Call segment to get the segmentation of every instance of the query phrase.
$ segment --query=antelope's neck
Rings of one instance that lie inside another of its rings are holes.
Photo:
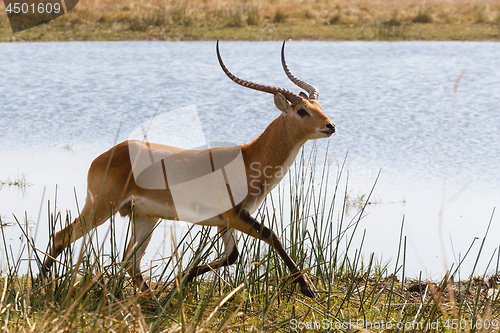
[[[247,176],[249,183],[249,193],[255,195],[264,196],[272,190],[286,174],[306,140],[301,141],[294,138],[285,125],[286,118],[280,114],[255,141],[242,147],[243,155],[247,164]]]

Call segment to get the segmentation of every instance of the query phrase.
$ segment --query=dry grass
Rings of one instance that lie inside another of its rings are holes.
[[[140,39],[182,40],[211,39],[252,39],[263,40],[288,38],[303,39],[345,39],[358,40],[397,39],[436,39],[440,40],[461,39],[499,39],[500,21],[500,0],[432,0],[424,2],[415,0],[352,0],[317,1],[295,0],[246,0],[242,1],[232,0],[219,1],[213,0],[127,0],[123,1],[109,0],[82,1],[68,14],[46,25],[16,34],[16,39],[45,40],[117,40]],[[13,40],[5,11],[0,18],[0,40]]]

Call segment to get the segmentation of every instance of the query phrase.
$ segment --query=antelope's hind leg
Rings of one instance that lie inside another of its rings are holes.
[[[221,267],[231,265],[236,262],[238,257],[237,240],[237,231],[232,228],[222,227],[218,227],[218,230],[221,235],[225,248],[225,256],[211,262],[207,264],[200,265],[186,270],[183,275],[186,276],[185,282],[187,283],[193,280],[197,276],[205,273],[209,271],[215,270]]]
[[[44,262],[42,271],[45,276],[49,271],[55,260],[63,251],[66,248],[74,242],[110,218],[110,212],[104,205],[100,205],[94,209],[94,205],[88,197],[87,200],[79,216],[71,223],[55,234],[53,246],[50,251],[50,256],[47,256]]]
[[[141,260],[151,239],[152,233],[159,219],[155,217],[144,215],[138,212],[135,212],[132,222],[132,228],[131,237],[125,252],[125,261],[129,261],[126,266],[128,274],[133,278],[134,283],[140,290],[144,292],[149,290],[149,286],[145,281],[142,275],[141,268]]]

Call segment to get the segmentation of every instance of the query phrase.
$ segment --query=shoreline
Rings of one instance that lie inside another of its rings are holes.
[[[187,31],[181,28],[176,32],[163,33],[159,31],[144,32],[140,33],[128,30],[112,31],[103,27],[87,30],[80,30],[76,33],[64,33],[58,32],[56,27],[42,25],[25,31],[14,34],[3,29],[0,30],[0,42],[55,42],[78,41],[213,41],[217,40],[226,41],[280,41],[284,40],[307,41],[475,41],[496,42],[500,41],[500,25],[498,28],[487,25],[461,26],[445,25],[428,27],[412,26],[408,28],[399,28],[394,33],[377,31],[374,27],[362,28],[339,27],[329,30],[325,27],[317,30],[317,35],[313,36],[306,31],[314,27],[306,26],[301,29],[297,28],[297,32],[287,33],[288,25],[279,26],[277,30],[272,32],[246,28],[230,29],[219,29],[204,31],[200,29]]]

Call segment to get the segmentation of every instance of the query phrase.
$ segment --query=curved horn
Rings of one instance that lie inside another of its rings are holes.
[[[294,105],[296,105],[304,99],[302,97],[287,89],[279,87],[261,84],[246,80],[240,78],[231,73],[225,65],[220,55],[219,48],[219,41],[217,41],[216,48],[218,59],[221,67],[225,74],[232,80],[236,83],[245,87],[269,93],[273,94],[280,93],[289,101]]]
[[[286,74],[291,81],[295,84],[309,93],[309,99],[312,99],[317,100],[319,95],[319,91],[313,86],[301,80],[292,74],[287,65],[285,60],[284,53],[285,41],[284,41],[282,46],[281,55],[281,59],[283,68]]]

